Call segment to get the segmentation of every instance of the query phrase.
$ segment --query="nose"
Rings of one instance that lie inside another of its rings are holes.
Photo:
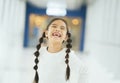
[[[60,27],[58,27],[57,26],[56,31],[60,31]]]

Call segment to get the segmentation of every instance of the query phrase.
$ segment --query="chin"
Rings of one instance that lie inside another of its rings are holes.
[[[53,37],[52,42],[56,42],[61,43],[62,40],[58,38],[54,38]]]

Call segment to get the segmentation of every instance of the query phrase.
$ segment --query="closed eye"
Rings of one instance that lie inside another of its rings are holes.
[[[58,26],[52,25],[53,28],[56,28]]]
[[[51,27],[56,28],[58,26],[56,24],[52,24]]]
[[[61,26],[61,30],[64,30],[66,28],[63,26]]]

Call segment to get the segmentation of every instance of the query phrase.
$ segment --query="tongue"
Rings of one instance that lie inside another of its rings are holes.
[[[58,33],[54,33],[53,36],[56,36],[60,37],[60,35]]]
[[[58,36],[58,34],[54,34],[54,36]]]

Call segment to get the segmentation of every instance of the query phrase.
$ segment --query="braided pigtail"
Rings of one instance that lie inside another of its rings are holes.
[[[34,83],[38,83],[39,79],[38,70],[37,72],[39,60],[38,59],[40,52],[39,54],[39,50],[41,47],[42,42],[43,44],[43,40],[45,36],[45,31],[42,36],[39,40],[39,43],[36,47],[37,50],[34,54],[36,58],[35,59],[35,64],[34,68],[35,72]]]
[[[66,47],[67,47],[65,59],[66,59],[65,62],[67,66],[66,71],[66,80],[69,80],[70,76],[70,72],[69,61],[69,56],[70,50],[72,47],[71,42],[73,41],[70,39],[71,35],[68,31],[67,35],[68,35],[67,43]]]

